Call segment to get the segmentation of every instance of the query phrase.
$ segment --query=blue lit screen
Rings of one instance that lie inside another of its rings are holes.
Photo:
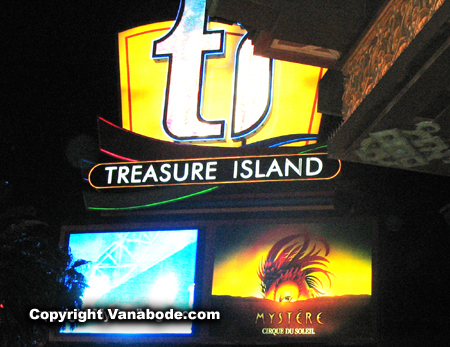
[[[80,271],[85,275],[89,287],[85,290],[82,309],[91,308],[119,308],[123,310],[131,310],[151,308],[153,310],[166,310],[170,308],[189,311],[193,306],[198,230],[165,230],[163,231],[151,231],[74,233],[69,236],[69,247],[75,259],[83,259],[91,262]],[[60,332],[67,333],[163,334],[167,333],[188,334],[192,333],[192,323],[188,321],[171,323],[165,322],[133,321],[135,322],[111,321],[107,322],[92,320],[78,326],[72,331],[67,327]]]

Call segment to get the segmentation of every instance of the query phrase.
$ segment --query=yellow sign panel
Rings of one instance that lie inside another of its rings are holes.
[[[186,47],[196,46],[185,39],[181,52],[172,53],[176,45],[180,46],[180,28],[183,24],[183,18],[174,22],[164,22],[145,25],[119,33],[119,47],[123,128],[138,134],[160,140],[171,142],[185,141],[199,145],[235,147],[293,134],[318,134],[322,115],[316,111],[318,82],[324,72],[322,68],[253,56],[253,47],[244,30],[237,25],[229,25],[213,22],[207,24],[207,28],[202,34],[202,39],[216,37],[218,44],[212,49],[212,44],[201,51],[201,68],[191,66]],[[303,141],[293,143],[297,146],[314,143],[303,136]],[[189,116],[188,108],[197,108],[197,118]],[[202,126],[197,130],[193,130],[196,125]],[[192,35],[183,31],[182,35]],[[184,58],[183,64],[177,62]]]

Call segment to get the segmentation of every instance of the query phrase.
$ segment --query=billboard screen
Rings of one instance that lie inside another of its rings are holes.
[[[192,310],[194,303],[198,229],[180,229],[166,230],[129,230],[105,232],[73,233],[69,235],[68,245],[75,259],[82,259],[90,261],[82,270],[88,285],[84,293],[82,310],[91,309],[104,309],[103,320],[94,319],[80,324],[72,331],[68,326],[60,332],[62,333],[154,334],[192,334],[192,321],[171,323],[149,324],[148,320],[145,324],[138,321],[125,323],[119,319],[113,322],[113,317],[109,317],[111,321],[107,323],[107,312],[124,312],[138,309],[167,310],[171,308],[179,310]]]

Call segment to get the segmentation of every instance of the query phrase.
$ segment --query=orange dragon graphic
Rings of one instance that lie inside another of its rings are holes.
[[[278,241],[271,249],[261,263],[257,271],[260,280],[261,292],[264,298],[281,302],[288,302],[308,299],[324,295],[323,284],[320,278],[327,278],[331,289],[331,277],[332,273],[326,269],[328,261],[326,258],[330,251],[330,246],[322,237],[306,232],[302,233],[288,236]]]

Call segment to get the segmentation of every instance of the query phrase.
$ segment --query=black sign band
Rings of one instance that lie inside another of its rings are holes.
[[[137,162],[109,163],[96,165],[89,174],[89,182],[95,189],[113,188],[144,187],[179,185],[240,183],[248,183],[274,181],[312,180],[326,180],[336,177],[341,169],[341,161],[328,159],[326,154],[322,153],[315,154],[295,154],[237,157],[207,158],[176,160],[168,160]]]

